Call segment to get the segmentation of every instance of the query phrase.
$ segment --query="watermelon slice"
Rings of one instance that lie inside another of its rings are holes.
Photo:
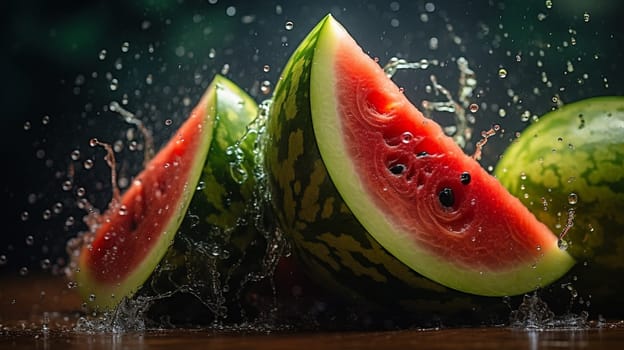
[[[574,259],[558,248],[556,236],[478,164],[445,135],[439,125],[423,116],[407,99],[376,62],[367,56],[341,25],[328,15],[308,36],[293,55],[276,90],[274,120],[269,120],[269,143],[267,154],[269,172],[273,174],[274,204],[279,222],[293,238],[308,265],[329,265],[321,274],[330,275],[332,271],[349,270],[357,277],[366,275],[379,283],[389,279],[380,266],[397,278],[411,279],[408,284],[425,286],[401,268],[403,266],[445,286],[468,293],[490,296],[517,295],[547,285],[564,275],[574,263]],[[369,250],[377,242],[391,257],[384,256],[381,249]]]
[[[78,257],[78,270],[74,276],[81,293],[92,307],[102,309],[112,309],[125,297],[131,297],[152,273],[169,248],[186,214],[189,204],[196,193],[203,197],[202,191],[196,191],[213,139],[213,129],[219,118],[220,100],[240,102],[232,99],[231,82],[217,75],[188,118],[176,132],[172,138],[133,181],[118,203],[112,202],[106,212],[102,215],[90,241],[82,249]],[[226,113],[228,119],[233,117]]]

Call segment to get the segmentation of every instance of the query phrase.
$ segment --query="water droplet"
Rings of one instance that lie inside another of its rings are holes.
[[[94,161],[91,159],[86,159],[83,163],[83,165],[84,169],[88,170],[94,167]]]
[[[29,271],[27,267],[21,267],[19,270],[19,275],[21,276],[25,276],[27,275]]]
[[[42,118],[42,121],[41,121],[43,125],[45,125],[49,124],[50,120],[50,117],[48,115],[44,115]]]
[[[98,139],[96,138],[91,138],[89,141],[90,148],[91,147],[96,147],[99,143]]]
[[[47,270],[48,269],[51,267],[51,262],[50,260],[46,258],[47,259],[42,259],[40,262],[40,266],[43,270]]]
[[[551,7],[552,9],[553,4],[552,0],[546,0],[545,3],[546,8],[550,9]]]
[[[578,197],[576,193],[572,192],[568,194],[568,202],[570,205],[574,205],[577,204],[578,200]]]
[[[500,79],[506,78],[508,73],[506,69],[504,68],[500,68],[498,71],[498,75]]]
[[[98,56],[100,60],[104,60],[105,59],[107,54],[107,50],[106,49],[103,49],[99,52]]]
[[[401,142],[405,144],[409,144],[413,139],[413,135],[411,132],[407,131],[401,134]]]
[[[66,218],[65,225],[66,227],[70,227],[74,225],[75,221],[74,217],[72,216],[70,216]]]
[[[1,266],[5,265],[8,261],[8,259],[5,254],[1,255],[0,256],[0,266]]]
[[[130,42],[123,42],[121,47],[121,51],[124,52],[124,53],[129,51],[130,44],[128,43]]]
[[[204,190],[206,187],[206,183],[203,181],[199,181],[198,186],[197,184],[196,190],[199,191]]]
[[[567,241],[563,239],[559,239],[557,243],[560,250],[564,250],[564,251],[568,249],[568,243]]]
[[[27,131],[28,130],[30,130],[32,126],[30,121],[25,121],[23,125],[23,129]]]
[[[67,288],[70,289],[76,288],[77,287],[77,283],[74,281],[69,281],[67,284]]]
[[[262,82],[261,85],[260,89],[263,94],[268,95],[271,91],[271,83],[267,80],[266,80]]]
[[[288,30],[292,30],[294,26],[294,23],[291,21],[287,21],[285,24],[285,29]]]
[[[86,193],[86,191],[84,187],[79,187],[76,191],[76,195],[79,197],[83,197]]]
[[[583,15],[583,19],[585,23],[586,21],[586,23],[590,21],[590,14],[587,12],[586,11]]]
[[[168,126],[172,125],[172,120],[170,119],[166,119],[164,122],[165,125]]]
[[[23,211],[20,215],[21,220],[23,221],[27,221],[29,219],[29,215],[30,215],[28,211]]]
[[[479,106],[477,104],[473,103],[471,105],[470,103],[469,109],[471,113],[475,113],[479,110]]]
[[[128,211],[127,207],[125,205],[121,205],[118,212],[120,216],[123,216],[127,215]]]
[[[541,251],[542,247],[541,249],[541,245],[537,245],[536,248],[537,251]]]
[[[76,161],[76,160],[80,159],[80,151],[76,149],[71,152],[71,156],[70,154],[72,160]]]
[[[90,294],[88,298],[90,302],[91,301],[95,301],[96,299],[96,298],[95,294]]]
[[[223,75],[227,75],[229,73],[230,65],[226,63],[227,64],[224,64],[221,70],[221,74]]]
[[[231,17],[236,15],[236,13],[237,11],[235,6],[228,6],[226,9],[226,15]]]
[[[267,64],[263,66],[263,71],[266,73],[270,71],[270,65]]]
[[[62,183],[62,188],[64,191],[68,191],[72,189],[73,185],[71,180],[67,180]]]
[[[525,172],[521,172],[520,177],[522,181],[523,179],[523,181],[527,179],[527,176]]]
[[[110,83],[109,87],[111,91],[116,91],[118,87],[118,82],[117,78],[112,78]]]
[[[26,245],[31,246],[34,244],[34,237],[32,235],[28,235],[27,237],[26,235],[25,241]]]

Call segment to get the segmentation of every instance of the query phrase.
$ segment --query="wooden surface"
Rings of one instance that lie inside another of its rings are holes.
[[[0,349],[182,349],[186,350],[201,349],[300,349],[304,350],[321,349],[407,349],[411,348],[428,349],[624,349],[624,322],[615,322],[602,327],[572,330],[533,330],[513,329],[505,327],[409,330],[378,332],[278,332],[272,331],[250,332],[217,331],[204,329],[153,330],[118,334],[110,333],[78,332],[74,330],[75,323],[82,314],[80,310],[81,300],[62,278],[28,276],[23,278],[0,278]]]

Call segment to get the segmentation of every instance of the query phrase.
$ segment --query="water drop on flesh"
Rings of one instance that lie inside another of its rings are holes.
[[[287,21],[285,24],[285,29],[288,30],[292,30],[294,26],[294,23],[291,21]]]
[[[407,131],[401,135],[401,142],[405,144],[407,144],[411,142],[413,138],[413,134]]]
[[[506,78],[508,73],[506,69],[504,68],[500,68],[498,71],[498,75],[500,79]]]

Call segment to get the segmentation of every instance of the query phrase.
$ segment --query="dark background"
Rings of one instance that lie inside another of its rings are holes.
[[[129,178],[141,169],[142,151],[130,151],[132,139],[141,146],[144,140],[131,134],[136,129],[108,110],[109,102],[116,101],[140,118],[154,134],[157,148],[174,132],[216,73],[229,66],[225,74],[259,101],[268,98],[258,87],[266,79],[274,85],[286,60],[307,32],[326,14],[331,12],[351,33],[364,49],[383,63],[395,55],[409,60],[438,59],[447,66],[421,71],[401,72],[394,78],[417,105],[423,98],[436,99],[424,89],[431,73],[455,94],[458,88],[455,60],[464,55],[477,74],[478,88],[473,100],[481,106],[476,115],[476,134],[498,122],[505,130],[487,144],[482,165],[492,165],[510,139],[528,124],[521,116],[526,111],[538,117],[557,105],[557,101],[568,102],[599,95],[623,95],[624,36],[619,28],[624,7],[620,1],[554,1],[551,9],[543,1],[265,1],[261,2],[157,0],[129,1],[32,1],[4,1],[0,7],[0,62],[2,122],[1,155],[4,165],[1,172],[2,224],[0,231],[0,274],[25,275],[41,270],[57,272],[66,259],[64,248],[66,240],[87,227],[81,221],[84,211],[76,207],[77,190],[82,186],[97,209],[104,209],[110,197],[109,173],[102,148],[89,148],[88,139],[95,137],[108,143],[121,142],[118,154],[120,176]],[[73,166],[75,173],[70,191],[62,188]],[[83,161],[93,159],[93,169],[84,170]],[[509,72],[505,79],[497,77],[500,66]],[[430,38],[438,38],[438,48],[430,48]],[[72,160],[70,153],[79,150],[79,160]],[[293,29],[286,30],[286,21],[293,21]]]

